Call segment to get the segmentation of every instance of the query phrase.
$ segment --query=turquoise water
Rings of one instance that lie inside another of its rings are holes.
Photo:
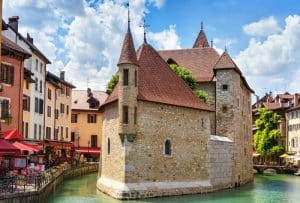
[[[300,176],[284,175],[269,174],[267,175],[255,175],[254,182],[246,185],[238,189],[231,189],[209,194],[197,195],[190,195],[177,197],[155,198],[142,201],[124,201],[127,203],[148,202],[158,203],[178,203],[187,202],[196,203],[200,202],[221,203],[237,203],[260,202],[300,202]],[[95,185],[96,183],[97,173],[86,175],[75,179],[66,181],[55,190],[49,197],[47,201],[49,203],[116,203],[123,202],[114,199],[98,191]]]

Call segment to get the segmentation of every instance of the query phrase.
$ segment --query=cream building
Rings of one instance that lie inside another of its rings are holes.
[[[23,90],[23,117],[22,130],[22,134],[25,140],[29,138],[29,126],[31,125],[30,120],[31,122],[30,116],[30,112],[33,110],[30,108],[31,94],[31,84],[35,82],[32,78],[33,74],[31,71],[25,68],[24,67],[24,71]]]
[[[72,93],[72,102],[71,133],[71,140],[74,144],[76,146],[76,150],[84,154],[89,155],[87,154],[93,155],[99,157],[100,150],[101,146],[102,128],[102,114],[99,110],[100,105],[105,101],[108,95],[104,92],[100,91],[91,91],[91,89],[86,90],[74,90]]]
[[[287,132],[288,130],[288,152],[289,154],[293,154],[293,160],[294,164],[300,165],[300,106],[299,99],[300,99],[296,93],[295,96],[296,94],[295,100],[294,107],[287,111],[286,115],[287,119],[287,123],[288,127]]]
[[[34,83],[30,83],[30,117],[28,138],[26,139],[33,140],[43,140],[45,135],[44,133],[45,123],[45,116],[44,112],[45,102],[45,91],[44,93],[45,87],[46,65],[51,63],[49,59],[34,45],[33,38],[32,39],[28,33],[26,38],[18,32],[19,20],[19,16],[14,16],[9,18],[8,26],[7,30],[3,31],[3,35],[20,46],[31,54],[32,56],[24,61],[24,67],[33,73],[33,78],[35,81]]]

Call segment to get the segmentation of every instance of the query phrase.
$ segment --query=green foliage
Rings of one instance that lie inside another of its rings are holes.
[[[119,78],[118,75],[112,75],[112,76],[108,83],[107,88],[107,92],[111,93],[118,82]]]
[[[196,80],[192,74],[192,73],[187,70],[183,67],[179,66],[176,64],[170,64],[171,69],[181,78],[182,78],[189,87],[194,90],[196,86]]]
[[[277,128],[277,123],[280,118],[278,114],[274,112],[264,108],[260,108],[259,110],[260,116],[255,122],[258,129],[254,136],[254,147],[257,152],[261,154],[261,156],[265,157],[266,156],[277,156],[283,153],[284,151],[284,147],[277,144],[280,137],[280,132]]]
[[[196,96],[203,102],[207,104],[208,102],[208,95],[205,91],[201,90],[199,90],[196,92]]]

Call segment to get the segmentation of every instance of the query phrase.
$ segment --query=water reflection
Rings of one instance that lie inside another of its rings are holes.
[[[167,203],[180,203],[184,202],[199,203],[199,202],[203,203],[207,202],[212,203],[218,202],[219,203],[237,203],[260,202],[300,202],[300,177],[285,175],[267,174],[265,175],[255,175],[255,179],[254,182],[240,188],[236,189],[224,190],[216,193],[212,193],[201,195],[191,195],[175,197],[155,198],[141,201],[125,201],[127,203],[151,202],[156,203],[160,202]],[[47,202],[64,203],[70,202],[79,203],[118,203],[123,202],[114,199],[98,191],[95,186],[96,182],[97,174],[95,173],[71,180],[65,182],[57,188],[50,196]]]

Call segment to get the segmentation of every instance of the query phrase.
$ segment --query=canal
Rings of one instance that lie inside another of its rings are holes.
[[[159,203],[178,203],[187,202],[196,203],[200,202],[203,203],[207,202],[212,203],[237,203],[260,202],[300,202],[300,177],[289,175],[265,174],[267,175],[255,175],[254,182],[237,189],[224,190],[219,192],[200,195],[192,195],[172,197],[148,199],[143,201],[124,201],[127,203],[148,202]],[[121,202],[99,192],[96,188],[95,183],[96,185],[97,173],[86,175],[75,179],[66,181],[58,187],[56,189],[48,198],[47,203],[70,203],[68,202],[77,203],[119,203]]]

